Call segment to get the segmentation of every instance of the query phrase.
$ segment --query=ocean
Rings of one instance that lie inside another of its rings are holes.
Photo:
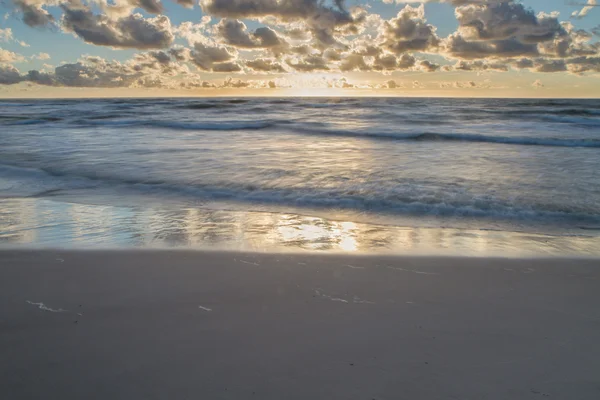
[[[462,254],[498,253],[600,255],[600,100],[389,98],[166,98],[152,99],[0,100],[0,243],[4,245],[79,246],[175,246],[267,250],[274,249],[347,251],[416,252],[458,251]]]

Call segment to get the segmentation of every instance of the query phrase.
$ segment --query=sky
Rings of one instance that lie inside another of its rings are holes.
[[[0,4],[0,97],[60,97],[288,95],[295,96],[334,95],[505,97],[600,97],[600,0],[431,0],[425,1],[389,0],[4,0]]]

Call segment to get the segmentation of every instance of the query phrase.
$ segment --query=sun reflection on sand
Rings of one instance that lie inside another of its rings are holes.
[[[600,255],[600,236],[550,236],[528,233],[451,229],[384,226],[285,213],[249,212],[205,209],[201,208],[172,209],[136,208],[75,204],[38,199],[0,199],[0,245],[37,245],[53,247],[177,247],[207,249],[273,251],[306,251],[358,253],[489,255]]]

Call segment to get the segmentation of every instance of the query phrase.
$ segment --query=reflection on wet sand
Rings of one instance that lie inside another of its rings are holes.
[[[296,251],[300,250],[329,252],[488,255],[600,255],[600,236],[549,236],[514,232],[380,226],[348,221],[335,221],[317,217],[275,213],[214,210],[198,208],[174,209],[136,208],[87,205],[28,198],[0,200],[0,243],[7,245],[27,244],[54,247],[180,247],[268,251]]]

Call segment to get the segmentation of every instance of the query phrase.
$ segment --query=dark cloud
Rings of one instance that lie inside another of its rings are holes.
[[[287,46],[287,42],[282,38],[272,29],[268,27],[261,27],[250,33],[244,23],[238,20],[226,19],[222,19],[215,27],[217,38],[222,40],[225,43],[232,46],[245,49],[261,49],[279,47],[281,52]]]
[[[542,72],[546,73],[553,72],[561,72],[567,70],[567,66],[564,60],[544,60],[542,59],[536,62],[534,70],[537,72]]]
[[[239,72],[242,70],[239,64],[234,62],[225,62],[223,63],[213,64],[212,67],[212,71],[215,72],[222,72],[226,73]]]
[[[532,10],[526,8],[523,4],[510,1],[505,1],[479,5],[472,5],[461,6],[456,9],[456,15],[459,25],[460,34],[469,40],[496,41],[517,38],[524,43],[538,43],[549,40],[565,32],[555,16],[544,14],[536,16]]]
[[[286,72],[286,71],[281,64],[272,60],[268,59],[264,59],[260,58],[262,59],[258,59],[246,61],[246,66],[254,71],[263,72],[282,73]]]
[[[233,62],[236,58],[236,54],[225,47],[220,45],[213,45],[201,43],[194,43],[194,48],[190,54],[190,60],[198,67],[202,70],[208,71],[225,72],[236,72],[241,70],[241,68],[237,63]]]
[[[416,60],[414,56],[407,54],[403,54],[397,58],[396,56],[389,54],[376,57],[373,64],[373,70],[378,71],[385,71],[404,70],[409,69],[415,66]]]
[[[371,70],[371,67],[365,63],[364,56],[357,54],[350,54],[344,58],[339,67],[340,71],[344,72],[355,71],[367,71]]]
[[[18,83],[22,81],[23,79],[17,68],[11,65],[5,64],[0,64],[0,84],[9,85]]]
[[[492,61],[487,61],[479,60],[470,62],[466,61],[459,61],[453,68],[454,70],[469,71],[499,71],[504,72],[508,71],[508,67],[505,63]],[[525,58],[521,60],[526,60]],[[533,65],[533,63],[530,64]]]
[[[121,48],[151,49],[156,48],[165,48],[170,46],[174,39],[169,18],[165,16],[160,16],[153,18],[145,18],[140,14],[135,14],[113,20],[104,15],[95,15],[87,8],[71,8],[66,5],[62,5],[63,12],[62,25],[65,31],[73,33],[87,42],[97,45]]]
[[[169,55],[173,57],[176,61],[186,61],[190,59],[190,49],[183,47],[177,47],[177,46],[168,50]]]
[[[419,62],[419,68],[427,72],[432,72],[437,71],[440,67],[440,65],[438,64],[433,63],[427,60],[423,60]]]
[[[31,0],[13,0],[13,2],[16,7],[22,15],[23,22],[29,26],[34,27],[40,27],[48,25],[54,23],[54,18],[48,11],[43,8],[44,3]]]
[[[569,72],[576,74],[580,74],[588,72],[600,73],[600,56],[596,56],[592,57],[577,57],[569,60],[567,66]]]
[[[511,57],[536,56],[539,54],[537,44],[533,44],[523,43],[516,39],[509,39],[491,42],[485,41],[468,41],[459,34],[452,34],[445,42],[446,50],[451,57],[466,59],[504,58]]]
[[[149,13],[154,14],[158,14],[162,13],[164,9],[160,1],[158,0],[131,0],[133,5],[135,6],[143,9]]]
[[[564,23],[563,26],[565,29],[565,34],[558,36],[552,40],[547,41],[539,45],[540,52],[546,56],[563,58],[570,57],[588,56],[597,54],[599,48],[597,43],[591,44],[590,42],[593,36],[591,33],[581,29],[576,29],[569,23]]]
[[[298,71],[306,72],[321,71],[326,71],[330,70],[327,60],[322,57],[318,56],[307,56],[296,62],[289,60],[287,62],[289,66]]]
[[[531,68],[535,65],[532,59],[524,58],[523,58],[516,60],[512,61],[512,64],[515,68],[520,69],[524,69]]]

